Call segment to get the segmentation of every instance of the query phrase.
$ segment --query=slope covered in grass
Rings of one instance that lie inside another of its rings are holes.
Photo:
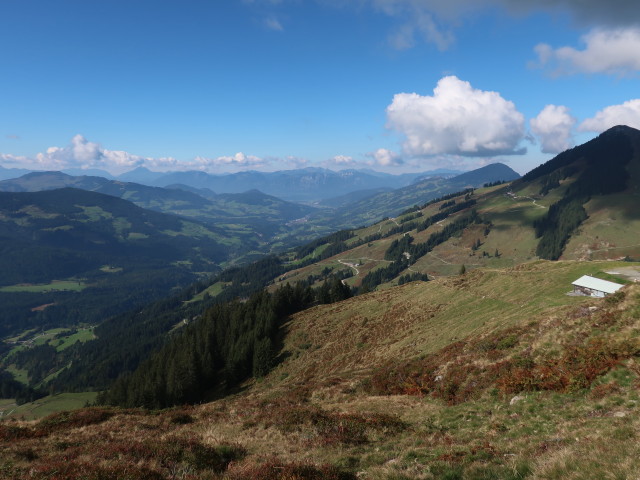
[[[105,478],[346,479],[364,478],[379,479],[543,479],[632,478],[638,467],[640,423],[636,414],[640,400],[640,287],[630,284],[608,300],[567,296],[571,281],[584,273],[599,274],[622,265],[614,262],[539,262],[504,270],[478,270],[459,277],[409,284],[299,313],[283,328],[284,342],[280,365],[262,380],[249,384],[239,394],[203,405],[155,412],[98,408],[51,416],[34,423],[0,423],[0,474],[5,478]]]

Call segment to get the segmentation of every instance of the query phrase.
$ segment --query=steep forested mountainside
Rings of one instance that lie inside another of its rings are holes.
[[[0,331],[5,333],[34,326],[42,327],[60,322],[69,325],[82,321],[96,323],[113,314],[167,293],[172,287],[194,281],[200,273],[219,270],[219,264],[227,258],[229,251],[226,238],[217,230],[200,223],[143,209],[121,199],[88,191],[67,188],[33,193],[0,193],[0,296],[3,307],[0,312]]]
[[[591,141],[562,153],[553,159],[528,173],[520,181],[514,184],[514,188],[536,182],[540,188],[537,193],[543,196],[555,190],[562,190],[561,198],[549,207],[548,213],[534,223],[536,234],[540,239],[536,252],[541,258],[558,259],[562,254],[570,236],[589,216],[585,206],[594,197],[607,196],[625,191],[631,186],[631,193],[636,192],[640,178],[637,172],[640,168],[640,131],[626,126],[618,126],[610,129]],[[629,185],[632,178],[633,184]]]

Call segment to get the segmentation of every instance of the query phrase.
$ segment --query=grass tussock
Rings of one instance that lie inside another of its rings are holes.
[[[265,427],[272,426],[284,434],[296,432],[300,436],[304,443],[322,446],[347,445],[362,445],[369,442],[371,434],[386,435],[392,435],[407,429],[407,424],[394,416],[380,413],[347,413],[332,411],[328,411],[313,405],[281,403],[283,404],[268,406],[268,417],[259,417],[253,421],[262,422]]]

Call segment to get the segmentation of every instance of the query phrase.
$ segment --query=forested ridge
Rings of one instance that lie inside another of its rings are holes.
[[[545,194],[552,189],[560,186],[560,181],[576,176],[565,191],[562,199],[552,205],[546,215],[534,222],[536,236],[540,238],[535,254],[545,259],[556,260],[560,257],[569,238],[587,217],[587,213],[583,206],[593,195],[604,195],[623,191],[627,186],[629,175],[627,166],[633,157],[634,151],[632,136],[635,132],[627,127],[615,127],[583,145],[566,151],[525,175],[519,182],[542,179],[541,194]]]

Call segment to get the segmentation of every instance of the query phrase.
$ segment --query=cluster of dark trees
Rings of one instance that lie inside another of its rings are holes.
[[[447,218],[454,213],[458,212],[476,205],[476,200],[468,198],[467,199],[458,203],[454,201],[448,207],[429,217],[422,221],[410,221],[394,227],[385,233],[384,238],[401,233],[406,233],[413,230],[420,232],[430,227],[430,226]]]
[[[536,236],[540,238],[537,248],[536,253],[539,257],[551,260],[557,260],[561,255],[570,236],[588,216],[583,206],[585,202],[584,197],[578,197],[574,198],[566,197],[552,205],[546,215],[538,220],[534,221],[534,227],[536,232]]]
[[[342,230],[315,240],[300,247],[295,250],[295,259],[301,259],[313,253],[317,248],[326,244],[333,245],[338,245],[355,236],[352,230]]]
[[[488,182],[483,184],[483,188],[491,187],[500,185],[504,184],[508,182],[507,180],[496,180],[498,181]]]
[[[427,274],[417,272],[413,272],[408,274],[400,276],[398,280],[398,285],[405,285],[403,284],[419,281],[425,282],[430,280]]]
[[[276,363],[282,335],[281,327],[289,315],[307,308],[315,303],[330,303],[351,297],[351,290],[337,277],[332,277],[315,291],[303,281],[293,286],[286,284],[272,293],[263,290],[252,295],[245,301],[236,300],[215,304],[207,310],[199,321],[183,328],[181,333],[145,361],[132,373],[119,377],[110,389],[100,395],[98,403],[133,407],[162,408],[179,404],[199,402],[209,394],[229,391],[248,378],[265,376]]]
[[[403,271],[420,258],[430,252],[434,248],[454,236],[459,234],[468,226],[474,223],[483,223],[482,219],[474,209],[470,214],[460,218],[455,221],[448,224],[441,230],[430,235],[426,242],[414,244],[412,237],[407,235],[393,242],[385,253],[385,258],[394,259],[386,267],[374,270],[368,273],[363,279],[361,289],[362,292],[372,291],[376,286],[394,279]]]
[[[407,215],[401,218],[399,221],[400,224],[403,224],[421,217],[423,216],[423,212],[419,211],[418,212]]]
[[[9,399],[15,399],[18,405],[36,400],[44,396],[43,392],[30,388],[15,380],[11,374],[0,370],[0,398]]]

